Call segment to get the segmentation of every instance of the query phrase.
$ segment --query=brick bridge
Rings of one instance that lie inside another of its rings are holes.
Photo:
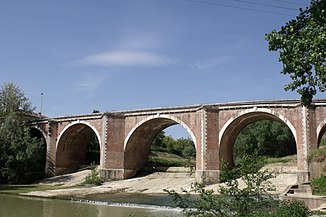
[[[48,174],[59,174],[68,169],[85,163],[86,147],[94,134],[98,138],[100,149],[100,176],[105,179],[124,179],[132,177],[142,168],[147,161],[150,145],[158,133],[170,126],[179,124],[186,129],[194,142],[196,150],[196,178],[197,182],[214,183],[219,182],[219,162],[223,159],[232,164],[233,159],[233,146],[237,137],[245,126],[259,120],[271,120],[281,122],[289,127],[295,138],[297,151],[297,175],[299,183],[309,181],[309,167],[307,161],[307,156],[310,150],[317,148],[320,141],[326,130],[326,99],[324,100],[315,100],[310,108],[302,107],[299,100],[260,101],[228,103],[195,105],[176,107],[147,109],[99,113],[84,115],[50,118],[34,122],[34,126],[41,131],[46,141],[47,149],[46,170]]]

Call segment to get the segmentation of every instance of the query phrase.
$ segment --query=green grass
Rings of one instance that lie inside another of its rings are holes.
[[[292,156],[288,156],[277,158],[265,158],[264,161],[264,165],[279,163],[296,163],[296,161],[297,155],[290,155]]]
[[[150,156],[148,161],[150,165],[152,165],[158,167],[177,167],[184,166],[184,162],[182,160],[176,159],[171,159],[158,157]]]
[[[168,158],[160,157],[150,156],[148,160],[148,164],[152,166],[159,167],[187,167],[194,166],[194,164],[187,159],[178,159]]]

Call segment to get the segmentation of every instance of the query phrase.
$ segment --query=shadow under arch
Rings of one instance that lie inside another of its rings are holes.
[[[195,145],[197,151],[196,141],[195,137],[190,128],[186,124],[179,120],[170,116],[164,115],[160,115],[162,116],[151,117],[141,121],[130,131],[125,140],[124,145],[124,163],[125,173],[123,177],[128,178],[135,176],[139,170],[141,170],[147,162],[151,144],[156,137],[160,132],[168,127],[179,124],[185,128],[190,135]]]
[[[55,174],[60,174],[76,170],[79,167],[83,165],[87,165],[87,149],[90,143],[95,139],[98,144],[98,150],[101,151],[101,141],[98,133],[96,129],[91,125],[88,122],[78,121],[70,124],[63,129],[58,138],[56,146]],[[100,153],[99,153],[95,163],[100,163]]]
[[[281,123],[287,126],[291,131],[295,141],[296,145],[296,150],[298,150],[297,144],[296,131],[292,124],[283,116],[271,110],[267,109],[249,109],[251,110],[246,110],[238,115],[238,116],[227,121],[227,122],[222,128],[219,135],[219,157],[220,161],[225,160],[229,165],[233,165],[233,150],[235,142],[238,136],[243,129],[248,125],[257,121],[267,120],[276,121]]]

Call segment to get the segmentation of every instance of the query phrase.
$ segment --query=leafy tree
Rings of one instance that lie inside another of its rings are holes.
[[[2,118],[7,115],[14,113],[21,112],[32,113],[35,109],[30,101],[25,95],[23,91],[17,86],[13,83],[4,83],[1,88],[0,93],[0,117]]]
[[[243,130],[239,135],[235,143],[234,149],[235,155],[235,161],[236,165],[239,159],[243,158],[242,157],[247,154],[256,153],[261,156],[274,157],[281,157],[294,154],[296,153],[296,145],[295,140],[289,128],[283,124],[275,121],[264,120],[262,121],[258,121],[248,125]]]
[[[42,162],[45,157],[43,142],[31,136],[31,130],[26,124],[30,117],[27,114],[31,113],[34,109],[30,101],[25,96],[22,90],[13,83],[4,83],[0,91],[0,166],[0,181],[3,183],[24,183],[32,181],[33,179],[40,178],[43,174],[44,170]]]
[[[164,131],[161,131],[156,137],[152,143],[152,147],[158,147],[165,148],[166,146],[163,141],[166,136]]]
[[[300,14],[294,19],[288,22],[278,31],[274,30],[266,35],[266,40],[269,42],[269,51],[279,51],[279,61],[283,63],[283,68],[281,73],[290,75],[292,82],[285,87],[286,90],[296,90],[301,96],[301,101],[304,106],[308,106],[311,104],[313,97],[317,92],[317,90],[324,92],[326,88],[326,15],[326,0],[312,0],[310,6],[305,9],[300,9]]]
[[[94,165],[99,165],[100,163],[100,148],[98,139],[95,132],[90,141],[87,145],[86,156],[85,164],[87,165],[96,164]]]

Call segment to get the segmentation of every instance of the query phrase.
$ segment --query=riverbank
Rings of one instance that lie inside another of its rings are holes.
[[[37,184],[56,186],[64,188],[65,189],[60,189],[40,191],[34,191],[26,193],[20,195],[50,198],[77,198],[81,197],[84,198],[89,195],[110,193],[147,194],[165,194],[164,189],[173,190],[180,193],[184,190],[191,192],[195,192],[193,188],[195,181],[194,174],[184,173],[156,172],[148,175],[124,180],[112,181],[103,183],[101,186],[80,186],[84,178],[91,172],[88,170],[77,172],[77,173],[54,177],[44,180]],[[275,186],[276,190],[270,193],[277,195],[284,191],[288,185],[292,185],[296,183],[296,173],[280,173],[274,178],[270,179],[271,183]],[[217,193],[220,184],[215,184],[213,185],[209,185],[204,188],[208,189],[212,189]],[[240,181],[240,185],[245,185]]]

